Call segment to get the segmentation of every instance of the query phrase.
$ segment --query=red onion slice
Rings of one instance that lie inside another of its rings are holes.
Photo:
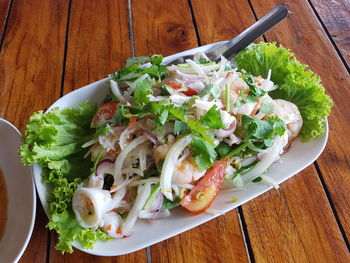
[[[145,131],[143,133],[145,137],[149,140],[154,144],[156,144],[154,145],[158,144],[158,141],[150,135]]]
[[[159,191],[156,199],[152,204],[148,210],[147,211],[151,212],[155,212],[161,209],[163,202],[164,198],[163,194]]]
[[[98,164],[96,168],[96,171],[95,176],[101,176],[107,173],[113,175],[114,173],[114,161],[110,159],[102,159]]]

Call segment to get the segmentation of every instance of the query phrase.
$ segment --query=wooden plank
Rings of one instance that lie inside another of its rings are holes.
[[[127,0],[99,1],[76,1],[72,0],[71,9],[68,38],[66,65],[64,80],[64,92],[65,94],[73,90],[103,78],[124,66],[125,61],[131,54],[131,50],[129,36],[128,11]]]
[[[152,262],[188,262],[189,258],[192,262],[248,262],[246,251],[243,240],[239,222],[237,215],[237,210],[233,210],[225,215],[217,218],[195,228],[151,247]]]
[[[65,27],[68,6],[66,1],[37,1],[33,2],[25,1],[14,1],[8,23],[5,37],[0,55],[0,61],[1,65],[7,65],[0,70],[0,83],[1,87],[0,94],[0,116],[6,118],[13,123],[22,131],[29,117],[33,112],[48,106],[59,97],[60,87],[60,81],[63,59]],[[52,10],[55,10],[55,16],[52,15]],[[40,30],[29,30],[40,27]]]
[[[258,262],[281,261],[281,259],[287,259],[289,254],[300,255],[307,259],[317,259],[316,251],[325,247],[324,251],[319,253],[322,256],[325,251],[328,253],[325,258],[332,258],[337,259],[338,255],[346,252],[346,248],[342,240],[342,237],[335,220],[320,183],[317,179],[317,174],[314,169],[309,168],[308,176],[314,179],[312,187],[319,193],[313,200],[303,200],[301,193],[307,192],[310,187],[308,184],[303,184],[297,180],[293,179],[285,188],[289,195],[279,194],[275,194],[280,192],[269,193],[243,206],[244,215],[255,258]],[[244,28],[253,23],[253,18],[248,5],[245,1],[221,1],[219,7],[209,1],[197,1],[193,0],[192,3],[201,39],[206,43],[227,39],[231,37],[229,31],[232,27],[237,32],[241,32]],[[292,199],[299,195],[298,203],[293,203],[295,206],[299,203],[307,208],[302,217],[296,217],[295,212],[290,210],[288,203],[294,202]],[[313,211],[312,207],[321,202],[326,213],[318,224],[305,226],[305,222],[317,220],[320,215],[320,211]],[[281,34],[289,23],[286,20],[270,32],[278,32]],[[307,243],[303,240],[312,241],[317,241],[319,246],[309,250],[306,250],[302,247],[303,241],[306,248],[313,243]],[[259,18],[278,4],[276,3],[265,9],[259,13]],[[245,24],[232,21],[232,17],[239,17],[239,21],[245,21]],[[294,197],[291,190],[287,188],[290,183],[296,192]],[[279,220],[280,214],[283,214],[286,220]],[[239,14],[234,14],[232,10],[240,10]],[[238,8],[242,6],[247,11],[243,12]],[[339,249],[332,253],[330,248],[335,248]],[[303,178],[307,173],[302,173],[299,177]],[[330,233],[322,229],[327,226]],[[263,6],[263,3],[256,3],[256,6]],[[221,18],[222,23],[218,22],[217,16]],[[288,234],[281,236],[286,230],[288,230]],[[202,17],[197,14],[204,14]],[[280,231],[275,231],[275,229],[280,229]],[[294,245],[297,241],[298,245]],[[319,237],[321,241],[317,240]]]
[[[248,1],[222,1],[218,2],[209,0],[191,0],[196,22],[197,23],[201,44],[203,45],[215,42],[232,39],[232,38],[240,33],[255,22],[254,16],[249,5]],[[256,41],[262,41],[261,37]]]
[[[283,261],[294,262],[320,262],[320,258],[324,262],[349,262],[350,257],[327,200],[314,167],[312,165],[302,172],[296,175],[281,185],[280,190],[272,190],[244,205],[243,208],[244,215],[256,262],[279,262]]]
[[[62,256],[61,252],[55,250],[53,245],[57,243],[57,236],[55,233],[51,233],[51,240],[54,242],[51,242],[51,247],[49,261],[51,263],[64,263],[68,262],[81,263],[125,263],[136,262],[145,263],[147,262],[146,255],[146,249],[143,249],[130,254],[114,257],[104,257],[91,255],[76,249],[74,249],[74,253],[70,254],[71,253],[66,253]]]
[[[349,215],[350,207],[350,161],[348,153],[350,146],[350,141],[348,137],[350,133],[350,112],[348,109],[348,100],[350,97],[350,77],[344,66],[326,35],[308,3],[302,0],[288,1],[288,8],[292,12],[285,23],[267,34],[268,41],[276,41],[291,49],[302,62],[308,64],[312,70],[316,72],[320,76],[327,91],[332,97],[335,105],[329,118],[329,139],[325,150],[321,156],[317,161],[328,189],[343,228],[349,241],[350,235],[350,219]],[[260,17],[270,9],[283,2],[277,0],[252,1],[254,9],[258,15]]]
[[[9,0],[2,0],[4,1],[0,1],[0,36],[2,36],[2,34],[5,29],[4,27],[5,25],[6,18],[8,14],[9,8],[11,1]],[[1,38],[0,41],[1,43]]]
[[[85,85],[103,78],[108,74],[115,71],[123,66],[126,58],[130,56],[131,52],[129,36],[128,11],[127,1],[75,1],[73,0],[71,4],[68,37],[67,53],[64,80],[64,94]],[[50,256],[48,261],[53,262],[146,262],[146,251],[142,250],[128,255],[116,257],[101,257],[93,256],[75,249],[73,254],[66,253],[64,256],[54,248],[57,242],[57,235],[51,232]]]
[[[48,224],[48,220],[37,195],[37,203],[36,218],[32,236],[28,245],[26,249],[19,262],[22,263],[34,262],[37,263],[46,262],[47,252],[47,248],[49,240],[48,237],[48,231],[46,228],[47,222]]]
[[[345,60],[348,66],[350,66],[350,39],[349,35],[350,29],[350,1],[344,0],[331,1],[327,0],[310,0],[328,31],[331,37],[336,44]]]
[[[63,57],[65,28],[68,6],[67,1],[23,1],[15,0],[13,3],[7,26],[6,33],[0,55],[0,64],[4,66],[0,69],[0,116],[4,117],[13,123],[23,132],[25,124],[30,116],[33,112],[47,107],[59,97],[61,73],[63,62]],[[47,253],[48,231],[45,227],[47,223],[47,218],[40,204],[37,207],[36,219],[33,234],[27,248],[22,257],[21,262],[45,262]],[[40,30],[29,30],[40,26]],[[52,10],[55,10],[55,16],[52,16]],[[7,1],[1,1],[2,6]]]
[[[171,4],[167,4],[163,1],[147,1],[137,0],[132,2],[132,7],[134,31],[135,53],[137,55],[147,55],[155,53],[159,53],[165,56],[173,54],[185,50],[196,47],[198,45],[191,16],[189,7],[186,0],[172,1]]]
[[[157,262],[186,262],[189,258],[194,262],[222,262],[229,261],[246,262],[248,261],[245,247],[243,237],[241,232],[236,209],[226,215],[205,224],[151,247],[151,253],[152,261]],[[192,23],[191,16],[187,1],[177,1],[172,3],[172,5],[164,5],[164,1],[152,1],[152,3],[145,1],[138,0],[133,2],[133,18],[135,46],[135,55],[145,55],[155,53],[159,53],[167,55],[195,47],[197,45],[195,32]],[[181,35],[181,31],[186,32]]]

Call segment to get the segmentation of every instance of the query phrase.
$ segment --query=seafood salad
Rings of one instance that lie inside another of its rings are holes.
[[[73,109],[55,109],[45,114],[38,112],[31,117],[25,136],[25,142],[20,151],[24,164],[39,163],[43,169],[43,180],[51,185],[53,189],[48,205],[50,216],[49,228],[59,232],[58,250],[72,252],[71,243],[77,239],[87,248],[91,248],[97,239],[125,238],[133,234],[133,228],[138,220],[154,221],[171,216],[171,210],[177,207],[187,210],[189,214],[212,213],[210,207],[224,184],[229,187],[239,189],[250,183],[263,183],[278,187],[277,183],[265,173],[272,164],[277,161],[299,134],[303,140],[313,139],[324,132],[324,118],[329,112],[332,102],[322,89],[321,96],[309,98],[295,96],[296,92],[291,92],[297,85],[285,86],[289,75],[281,71],[281,65],[272,64],[260,65],[263,71],[258,71],[252,56],[258,52],[267,57],[267,50],[281,50],[269,56],[278,56],[283,63],[294,63],[289,74],[295,76],[307,72],[304,65],[291,58],[291,52],[274,44],[262,43],[244,50],[234,62],[222,57],[218,63],[209,60],[204,53],[199,53],[185,63],[176,65],[162,65],[162,55],[154,55],[147,57],[135,57],[128,59],[125,67],[109,76],[110,94],[103,103],[97,106],[88,101]],[[306,80],[302,88],[312,95],[318,84],[316,93],[320,91],[319,79],[308,74],[310,85]],[[319,105],[317,118],[309,116],[311,111],[310,105]],[[282,73],[286,75],[281,83]]]
[[[194,60],[187,59],[185,64],[167,66],[162,76],[155,77],[148,73],[128,75],[122,75],[121,71],[111,76],[110,82],[112,95],[111,100],[100,105],[92,120],[91,127],[105,130],[103,134],[85,143],[82,147],[91,147],[86,155],[96,164],[96,169],[78,188],[73,195],[72,206],[77,219],[81,226],[87,228],[100,228],[114,239],[130,235],[137,219],[159,219],[170,215],[170,208],[180,205],[193,214],[204,212],[215,199],[225,180],[232,181],[232,187],[240,187],[254,180],[261,180],[274,185],[273,178],[267,178],[264,173],[274,161],[278,160],[289,144],[300,132],[302,125],[302,118],[297,106],[291,102],[280,99],[274,100],[267,94],[278,87],[270,80],[271,70],[266,79],[237,71],[235,67],[223,57],[219,63],[212,62],[202,53],[195,56]],[[154,55],[146,59],[156,66],[160,56]],[[110,184],[105,183],[107,176]]]

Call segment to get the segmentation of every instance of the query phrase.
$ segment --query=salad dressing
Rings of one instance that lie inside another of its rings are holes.
[[[7,220],[7,210],[8,202],[7,195],[7,191],[5,183],[4,176],[0,167],[0,240],[1,240],[4,233],[5,228]]]

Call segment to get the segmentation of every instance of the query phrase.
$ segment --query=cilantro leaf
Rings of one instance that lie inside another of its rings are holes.
[[[229,145],[224,142],[222,142],[215,148],[215,152],[216,151],[218,155],[223,156],[225,156],[230,152],[231,148]]]
[[[134,91],[134,104],[136,105],[145,103],[149,102],[149,100],[148,95],[153,93],[153,89],[151,84],[147,80],[143,79],[145,80],[138,80]]]
[[[192,153],[192,154],[195,158],[196,163],[201,170],[205,170],[211,167],[217,156],[215,149],[206,141],[202,138],[197,136],[192,139],[191,145]]]
[[[181,121],[177,120],[176,120],[174,124],[174,134],[177,135],[183,134],[188,128],[188,125],[185,123]]]
[[[157,122],[161,125],[164,125],[166,122],[168,118],[169,112],[167,109],[163,109],[165,110],[162,110],[160,114],[157,118]]]
[[[199,64],[203,64],[210,63],[210,61],[203,57],[200,57],[198,61]]]
[[[203,116],[200,120],[202,124],[206,125],[209,128],[214,130],[215,129],[219,129],[224,128],[224,126],[222,122],[220,111],[217,109],[216,105],[213,105]]]
[[[244,128],[246,133],[246,137],[250,139],[270,139],[283,135],[286,129],[284,122],[277,117],[269,118],[266,120],[260,120],[257,118],[248,116],[243,114],[242,118],[242,122],[243,128]]]
[[[250,94],[254,96],[255,97],[260,97],[266,94],[267,92],[263,90],[256,86],[256,85],[253,80],[251,76],[249,76],[245,78],[245,81],[248,85],[250,89]]]

